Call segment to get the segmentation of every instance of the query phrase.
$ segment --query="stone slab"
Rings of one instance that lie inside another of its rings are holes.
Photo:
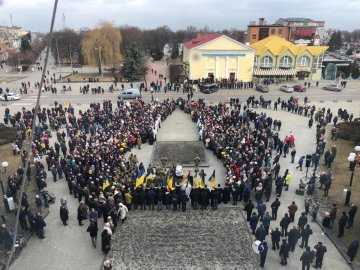
[[[198,141],[156,141],[155,144],[151,159],[151,165],[161,165],[161,160],[160,162],[161,157],[166,156],[168,160],[168,165],[180,163],[184,167],[194,167],[194,159],[197,155],[201,159],[200,166],[208,166],[207,158],[206,156],[204,147],[202,143]]]

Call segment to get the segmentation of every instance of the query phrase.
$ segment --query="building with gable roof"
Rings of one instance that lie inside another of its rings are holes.
[[[254,60],[254,78],[263,78],[276,79],[280,81],[299,80],[307,79],[310,80],[320,80],[321,76],[322,61],[324,56],[324,52],[329,48],[326,46],[300,46],[286,40],[286,39],[276,36],[270,36],[251,45],[251,48],[256,49]]]
[[[183,54],[183,61],[186,77],[192,80],[196,80],[204,78],[211,78],[219,80],[225,79],[236,80],[246,82],[251,82],[253,75],[253,62],[255,50],[239,42],[219,33],[210,33],[212,34],[199,35],[194,39],[184,43]]]

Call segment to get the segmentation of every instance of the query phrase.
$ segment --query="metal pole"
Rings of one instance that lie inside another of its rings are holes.
[[[72,57],[71,44],[70,45],[70,55],[71,69],[71,73],[73,73],[73,68],[72,61]]]
[[[57,56],[58,58],[58,65],[60,68],[60,60],[58,47],[58,43],[57,40],[58,42],[58,37],[55,37],[56,41]]]
[[[27,154],[24,171],[25,172],[22,177],[22,181],[20,189],[19,195],[20,201],[23,196],[27,175],[27,173],[31,156],[31,148],[34,137],[34,132],[36,125],[37,116],[39,111],[40,104],[40,100],[42,91],[38,91],[36,104],[35,107],[34,117],[32,122],[32,126],[28,145]],[[19,223],[19,219],[20,211],[18,211],[16,215],[14,231],[14,235],[12,243],[12,247],[6,263],[5,270],[9,269],[10,264],[12,261],[15,248],[15,242],[16,244]],[[41,89],[43,85],[44,80],[47,67],[48,59],[50,50],[50,46],[48,46],[46,52],[44,67],[40,81],[39,89]],[[49,35],[49,39],[51,40],[53,32],[53,29],[58,1],[59,0],[54,0],[54,5]]]
[[[352,171],[351,178],[350,177],[350,182],[349,186],[352,187],[352,183],[354,174],[355,169],[354,171],[355,167]]]

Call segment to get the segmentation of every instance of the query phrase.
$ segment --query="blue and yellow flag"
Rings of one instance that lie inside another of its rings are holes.
[[[214,188],[215,188],[216,184],[215,179],[215,168],[212,174],[209,178],[208,180],[211,182],[211,187]]]
[[[108,187],[110,186],[110,181],[107,179],[105,179],[103,183],[102,189],[104,190]]]
[[[145,184],[144,183],[145,177],[145,173],[141,174],[141,175],[137,177],[135,185],[135,189],[141,185]],[[141,172],[140,170],[138,173],[138,176]]]
[[[146,177],[145,175],[144,183],[145,187],[147,185],[147,181],[152,180],[153,176],[152,172],[152,168],[151,170],[148,170]]]
[[[204,181],[202,176],[200,179],[199,187],[202,189],[206,188],[205,187]]]

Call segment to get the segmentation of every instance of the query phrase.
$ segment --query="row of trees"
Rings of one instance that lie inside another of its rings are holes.
[[[351,32],[347,31],[335,31],[331,36],[328,44],[330,52],[331,51],[335,51],[339,50],[342,46],[344,42],[350,43],[351,42],[359,42],[360,40],[360,29],[356,29]],[[352,54],[352,50],[349,50],[346,54],[351,55]]]

